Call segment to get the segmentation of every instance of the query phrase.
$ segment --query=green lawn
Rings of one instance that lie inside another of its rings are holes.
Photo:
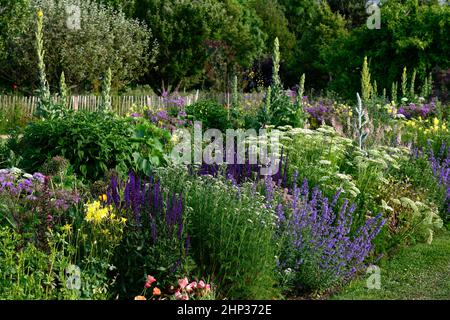
[[[437,237],[431,245],[421,244],[410,247],[403,248],[393,257],[380,265],[381,271],[381,289],[366,289],[366,282],[369,275],[365,276],[353,282],[339,293],[331,297],[331,299],[338,300],[393,299],[424,300],[450,299],[450,232]]]

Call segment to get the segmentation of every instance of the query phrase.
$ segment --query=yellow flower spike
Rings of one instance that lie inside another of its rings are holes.
[[[43,12],[40,8],[40,10],[38,10],[37,15],[40,19],[41,18],[43,17]]]

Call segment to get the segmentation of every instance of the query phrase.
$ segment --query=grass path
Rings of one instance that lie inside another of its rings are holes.
[[[330,298],[334,300],[398,299],[419,300],[450,300],[450,233],[448,232],[435,238],[431,245],[423,244],[402,248],[394,257],[380,265],[381,271],[381,290],[374,289],[370,290],[366,288],[366,284],[367,276],[352,282],[339,293]]]

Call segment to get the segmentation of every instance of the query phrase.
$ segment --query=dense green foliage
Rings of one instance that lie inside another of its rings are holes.
[[[135,81],[145,72],[146,68],[153,59],[156,51],[153,42],[150,46],[151,31],[141,22],[128,19],[121,13],[117,13],[110,8],[99,5],[91,1],[83,1],[80,6],[80,24],[71,26],[68,22],[70,17],[66,10],[68,6],[78,2],[70,0],[59,1],[49,0],[34,0],[21,7],[21,15],[14,15],[11,22],[12,26],[25,26],[19,30],[5,28],[4,33],[6,54],[1,63],[0,74],[3,80],[10,84],[16,83],[23,92],[32,93],[39,76],[34,72],[37,61],[35,47],[36,13],[40,7],[44,14],[44,46],[48,80],[51,86],[58,87],[61,72],[64,71],[67,82],[73,91],[98,91],[100,84],[99,79],[110,67],[113,73],[113,83],[116,88],[127,84],[131,81]]]
[[[212,101],[203,101],[187,106],[186,111],[187,115],[193,120],[202,122],[202,125],[204,129],[211,128],[220,130],[224,133],[226,129],[231,128],[232,123],[229,119],[229,115],[226,109],[221,105],[216,102]]]
[[[65,115],[64,119],[58,118],[45,121],[39,121],[27,126],[21,138],[16,141],[12,141],[14,152],[21,155],[22,159],[21,166],[30,171],[38,171],[47,159],[57,156],[62,156],[68,159],[75,168],[75,172],[86,178],[93,179],[101,178],[108,168],[113,168],[124,174],[130,167],[148,173],[151,165],[159,165],[164,161],[163,154],[164,148],[161,141],[167,141],[166,133],[143,119],[134,120],[128,119],[121,119],[114,115],[101,113],[77,112]]]
[[[206,64],[205,73],[214,74],[214,79],[231,77],[231,72],[237,66],[249,66],[260,54],[263,46],[264,36],[255,17],[235,0],[229,0],[222,2],[209,0],[193,1],[176,1],[146,0],[136,3],[136,16],[146,22],[152,29],[159,46],[160,53],[157,57],[156,64],[158,68],[149,74],[148,79],[155,88],[168,87],[176,87],[196,84],[203,80],[202,71]]]
[[[380,6],[382,20],[381,29],[368,29],[366,22],[369,16],[363,0],[346,1],[264,0],[243,1],[239,0],[166,1],[154,0],[137,1],[113,0],[97,0],[104,8],[85,1],[82,5],[83,28],[73,33],[64,26],[66,19],[65,10],[49,9],[50,0],[23,0],[3,3],[0,36],[0,57],[5,62],[0,69],[4,88],[8,88],[14,83],[19,84],[19,89],[32,88],[37,76],[30,69],[35,60],[34,53],[30,54],[30,40],[36,3],[42,3],[45,16],[45,24],[48,74],[51,85],[57,84],[61,71],[65,71],[67,82],[79,91],[97,91],[100,86],[99,78],[111,67],[113,75],[113,87],[117,88],[129,83],[135,84],[145,80],[155,91],[199,88],[230,92],[233,74],[250,81],[241,82],[248,89],[259,87],[261,80],[267,86],[270,82],[271,61],[266,59],[271,54],[274,38],[279,37],[282,60],[280,74],[286,87],[296,86],[300,74],[306,73],[308,80],[307,88],[332,90],[347,99],[354,100],[362,60],[366,55],[372,67],[372,80],[377,80],[379,93],[385,87],[389,93],[393,82],[400,82],[403,67],[407,65],[410,75],[415,68],[417,74],[416,85],[421,86],[432,70],[447,70],[449,66],[448,54],[450,7],[437,1],[401,0],[384,1]],[[448,92],[448,83],[435,84],[435,90]],[[251,69],[258,75],[258,79],[247,79]],[[85,43],[82,51],[76,43]]]

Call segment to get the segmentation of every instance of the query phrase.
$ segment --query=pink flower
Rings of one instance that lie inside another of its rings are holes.
[[[182,299],[180,300],[189,300],[189,296],[187,294],[183,294],[185,295],[182,295]]]
[[[198,284],[197,283],[197,288],[199,289],[203,289],[207,286],[206,285],[203,280],[200,280]]]
[[[151,287],[151,283],[147,281],[145,285],[145,289],[146,287],[147,289]]]
[[[155,282],[156,282],[156,280],[153,276],[149,275],[147,277],[147,282],[151,284]]]
[[[185,279],[180,279],[178,282],[179,285],[181,289],[183,289],[187,286],[189,282],[187,278],[183,278]]]
[[[195,281],[193,281],[190,285],[192,289],[196,289],[198,286],[197,282]]]
[[[210,284],[207,284],[205,288],[206,291],[210,291],[211,287]]]
[[[175,298],[178,300],[182,300],[182,295],[178,289],[175,293]]]
[[[192,285],[190,284],[185,287],[186,292],[191,293],[193,290]]]

